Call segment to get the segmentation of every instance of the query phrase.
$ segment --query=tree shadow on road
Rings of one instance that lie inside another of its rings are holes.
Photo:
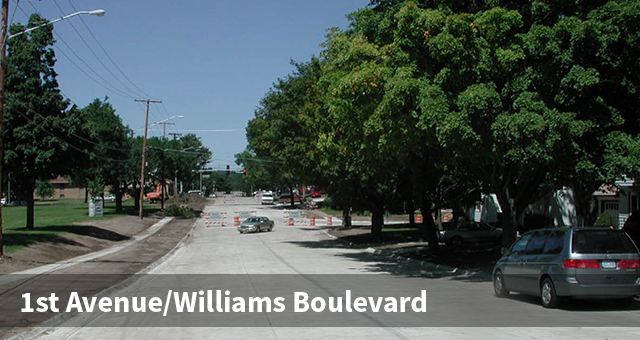
[[[329,233],[337,239],[310,241],[288,242],[302,247],[311,248],[357,249],[363,252],[352,252],[335,255],[348,258],[355,261],[367,262],[366,268],[370,271],[412,277],[439,278],[444,277],[450,277],[455,280],[469,282],[491,282],[491,274],[494,264],[501,256],[499,247],[494,245],[473,245],[465,248],[455,249],[441,246],[439,252],[435,253],[430,252],[426,243],[422,242],[417,231],[402,225],[389,226],[382,242],[375,242],[371,236],[368,227],[358,227],[347,229],[332,228]],[[312,227],[299,230],[317,231],[320,229]]]
[[[624,310],[631,310],[636,311],[640,310],[640,302],[637,298],[629,307],[621,307],[616,305],[613,299],[581,299],[563,298],[561,306],[557,309],[574,312],[596,312],[609,311],[614,312]],[[505,299],[509,299],[533,305],[541,306],[540,297],[522,294],[512,293]]]

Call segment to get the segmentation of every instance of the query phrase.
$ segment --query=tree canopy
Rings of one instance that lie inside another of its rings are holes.
[[[320,57],[297,65],[296,71],[273,86],[247,128],[249,151],[259,157],[286,165],[285,170],[271,172],[281,180],[323,184],[330,196],[364,202],[374,214],[372,232],[379,235],[381,219],[377,217],[392,201],[416,202],[426,216],[442,207],[464,206],[478,199],[480,192],[495,193],[501,203],[505,246],[511,243],[527,206],[560,187],[570,185],[576,190],[578,210],[582,215],[594,214],[586,208],[592,192],[600,185],[625,176],[638,176],[638,89],[640,85],[640,34],[636,24],[640,18],[640,1],[515,1],[373,0],[369,6],[349,15],[350,26],[347,30],[330,29]],[[438,247],[435,227],[428,218],[425,233],[432,249]]]

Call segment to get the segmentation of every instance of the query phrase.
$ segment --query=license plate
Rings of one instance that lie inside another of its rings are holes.
[[[617,266],[615,261],[611,261],[605,260],[606,261],[602,261],[601,266],[604,269],[615,269]]]

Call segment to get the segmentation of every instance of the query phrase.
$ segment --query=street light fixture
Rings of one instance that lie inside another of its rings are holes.
[[[176,116],[172,116],[163,120],[156,122],[155,122],[149,126],[153,126],[162,124],[163,126],[163,138],[166,139],[166,126],[169,125],[175,125],[175,123],[170,123],[167,121],[177,118],[184,118],[184,116],[180,115]]]
[[[69,18],[75,16],[85,14],[89,15],[104,16],[105,10],[101,9],[89,11],[80,11],[52,20],[48,22],[25,30],[8,36],[9,0],[2,0],[0,36],[0,197],[2,197],[2,165],[1,161],[3,157],[3,126],[4,106],[5,98],[4,93],[6,69],[6,42],[12,38],[34,30]],[[0,256],[4,255],[3,231],[2,212],[2,207],[0,203]]]
[[[14,37],[27,33],[45,26],[53,24],[60,21],[65,20],[71,17],[84,14],[89,15],[95,15],[101,17],[105,15],[105,10],[101,9],[89,11],[78,11],[74,13],[61,17],[52,20],[48,22],[22,31],[8,36],[5,38],[8,40]]]

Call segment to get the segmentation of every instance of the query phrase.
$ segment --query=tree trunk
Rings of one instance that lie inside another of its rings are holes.
[[[592,226],[595,222],[597,218],[597,209],[593,203],[593,194],[600,186],[596,183],[590,183],[576,183],[571,187],[574,194],[574,201],[578,220],[582,219],[582,226]]]
[[[517,213],[512,201],[509,196],[507,192],[503,192],[498,195],[499,203],[501,207],[502,211],[502,247],[507,248],[515,241],[517,233]]]
[[[133,187],[133,191],[134,195],[133,195],[135,211],[138,212],[140,208],[140,187],[136,184],[138,183],[134,183]]]
[[[165,192],[165,180],[163,177],[161,180],[161,194],[160,198],[161,202],[161,210],[165,209],[164,208]]]
[[[174,179],[173,188],[174,191],[173,194],[174,199],[178,200],[176,199],[180,196],[178,196],[178,184],[177,173],[176,171],[176,175]]]
[[[33,193],[35,189],[35,181],[34,183],[30,183],[25,191],[25,198],[27,203],[26,224],[25,229],[30,230],[35,230],[34,202]]]
[[[342,219],[342,223],[341,227],[344,228],[350,228],[352,225],[350,211],[351,208],[348,203],[343,203]]]
[[[382,229],[384,225],[384,205],[378,202],[374,202],[372,212],[372,221],[371,230],[374,241],[382,241]]]
[[[122,196],[121,183],[118,183],[118,184],[114,186],[115,192],[115,193],[116,213],[120,213],[123,211],[122,202]]]
[[[291,187],[290,189],[290,193],[291,197],[290,207],[293,209],[295,206],[295,200],[294,191]]]
[[[85,204],[88,203],[88,197],[89,195],[88,188],[85,188],[84,193],[85,194],[84,201]]]
[[[411,227],[414,227],[415,225],[415,207],[413,201],[410,201],[406,204],[408,204],[409,216],[409,223]]]
[[[423,194],[420,203],[420,210],[423,216],[423,221],[420,226],[421,232],[428,245],[429,252],[433,253],[437,253],[439,250],[439,244],[438,231],[432,216],[431,202],[429,200],[426,196],[426,194]]]

